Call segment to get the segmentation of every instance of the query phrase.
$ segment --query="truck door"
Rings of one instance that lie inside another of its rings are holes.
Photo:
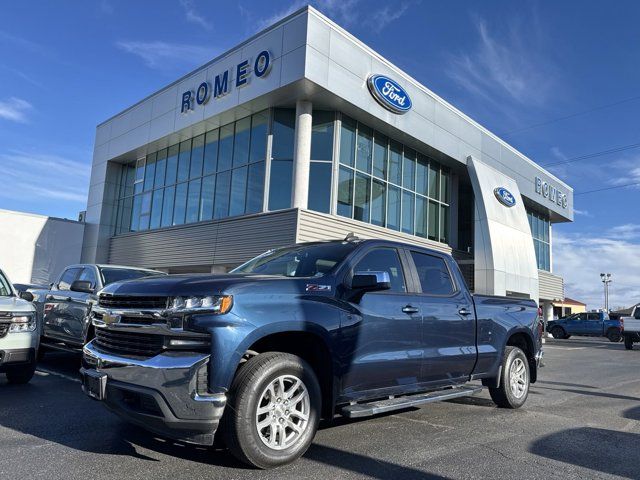
[[[388,272],[391,280],[391,289],[383,291],[365,293],[358,302],[351,303],[354,312],[344,320],[341,331],[342,339],[342,352],[344,369],[342,377],[342,393],[347,396],[355,396],[356,392],[360,392],[392,387],[406,387],[417,383],[421,372],[422,354],[422,322],[419,307],[419,297],[409,292],[405,271],[398,249],[389,247],[378,247],[369,250],[355,262],[350,274],[369,271]]]
[[[76,280],[82,271],[82,267],[70,267],[63,272],[59,280],[47,294],[45,298],[43,329],[43,336],[54,340],[65,341],[71,337],[65,329],[69,321],[69,317],[71,313],[69,306],[71,299],[70,285]]]
[[[586,319],[583,323],[584,325],[583,330],[585,335],[596,336],[604,336],[603,327],[603,322],[601,319],[601,313],[586,313]]]
[[[476,321],[472,298],[464,285],[457,285],[444,257],[436,254],[429,254],[412,250],[409,255],[414,264],[420,287],[420,298],[423,322],[424,360],[422,370],[422,377],[424,381],[435,384],[455,384],[467,381],[474,367],[477,358],[476,335]]]
[[[84,343],[89,311],[91,307],[91,301],[95,294],[91,293],[70,291],[68,293],[66,309],[66,314],[61,321],[61,327],[68,342],[80,345]],[[90,282],[93,289],[97,288],[98,282],[95,268],[92,266],[84,266],[77,279],[77,280]]]

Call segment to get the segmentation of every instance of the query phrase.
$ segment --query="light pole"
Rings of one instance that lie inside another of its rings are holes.
[[[609,285],[612,281],[610,273],[600,273],[601,281],[602,281],[604,285],[605,309],[605,310],[608,314],[609,311]]]

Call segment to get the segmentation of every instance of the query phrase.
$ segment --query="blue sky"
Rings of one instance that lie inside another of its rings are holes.
[[[585,191],[640,182],[640,148],[618,148],[640,143],[640,31],[637,27],[640,4],[634,1],[513,2],[509,1],[436,1],[316,0],[313,5],[445,99],[500,136],[541,165],[556,163],[548,169],[575,188],[576,222],[554,226],[554,261],[557,272],[565,277],[568,295],[588,302],[590,307],[601,307],[600,270],[613,273],[612,305],[640,302],[640,187],[634,186],[581,195]],[[84,208],[96,125],[306,3],[288,0],[272,1],[215,2],[202,0],[130,1],[107,0],[58,3],[28,0],[4,5],[0,34],[0,165],[5,181],[0,191],[0,207],[73,218]],[[565,163],[572,158],[614,149],[618,152]]]

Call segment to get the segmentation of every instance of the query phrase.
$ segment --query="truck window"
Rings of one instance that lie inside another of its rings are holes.
[[[599,321],[600,319],[600,314],[598,313],[591,313],[587,314],[587,320],[594,321]]]
[[[235,273],[273,275],[292,277],[320,277],[331,271],[335,266],[343,261],[350,252],[357,246],[351,242],[310,244],[271,250],[248,261],[230,272]]]
[[[411,254],[417,271],[421,286],[422,293],[434,295],[450,295],[454,293],[455,289],[448,269],[444,260],[440,257],[412,251]]]
[[[58,283],[58,290],[70,290],[70,285],[74,282],[82,269],[78,267],[73,267],[75,268],[70,268],[64,271]]]
[[[634,315],[635,320],[636,319],[640,319],[640,308],[636,307]]]
[[[79,277],[78,280],[84,281],[88,281],[91,283],[91,287],[95,289],[97,285],[97,280],[96,275],[93,268],[91,267],[83,267],[82,272]]]
[[[0,273],[0,296],[5,297],[14,295],[13,294],[12,289],[7,279],[1,271]]]
[[[377,248],[368,252],[357,264],[354,268],[352,272],[388,272],[391,280],[391,287],[389,291],[393,292],[402,293],[406,292],[406,286],[404,273],[397,250],[393,248]]]
[[[118,281],[136,279],[150,276],[159,275],[159,272],[126,268],[113,268],[108,267],[100,269],[103,280],[105,286]]]

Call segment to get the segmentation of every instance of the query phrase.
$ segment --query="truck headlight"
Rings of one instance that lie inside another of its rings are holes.
[[[197,312],[219,314],[226,314],[231,310],[233,303],[233,297],[228,295],[223,295],[219,296],[201,296],[179,297],[174,298],[169,308],[169,313],[184,313]]]
[[[13,315],[11,319],[11,323],[9,328],[9,332],[17,333],[22,332],[31,332],[35,331],[36,327],[36,319],[35,314],[31,313],[18,313]]]

